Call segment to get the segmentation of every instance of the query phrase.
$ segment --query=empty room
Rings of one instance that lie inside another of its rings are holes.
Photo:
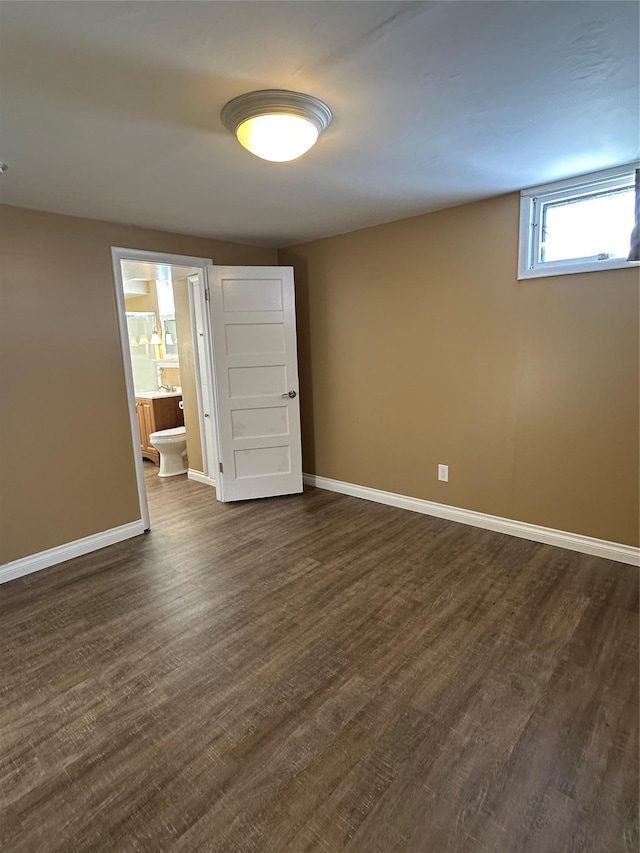
[[[640,564],[640,8],[637,3],[489,0],[278,2],[0,0],[0,849],[12,853],[633,853],[638,850],[638,568]]]

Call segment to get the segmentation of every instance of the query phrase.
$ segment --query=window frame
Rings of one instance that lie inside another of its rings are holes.
[[[520,218],[518,264],[518,280],[587,272],[636,267],[640,265],[639,261],[628,261],[624,258],[609,258],[598,260],[596,256],[547,262],[537,260],[540,238],[540,219],[544,204],[569,197],[587,195],[590,190],[598,191],[613,188],[620,183],[620,179],[629,176],[633,182],[635,169],[639,167],[640,163],[631,163],[619,167],[530,188],[520,192]]]

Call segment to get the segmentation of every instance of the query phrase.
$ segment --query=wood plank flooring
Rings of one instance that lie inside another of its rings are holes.
[[[613,853],[638,849],[638,574],[631,567],[310,488],[304,495],[227,505],[217,503],[210,488],[181,478],[161,481],[150,463],[147,472],[153,531],[146,535],[0,587],[1,655],[0,848],[8,853],[107,851],[285,853],[348,851],[352,853],[515,853]]]

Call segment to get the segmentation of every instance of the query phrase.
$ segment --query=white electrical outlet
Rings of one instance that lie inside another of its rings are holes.
[[[449,472],[448,465],[438,464],[438,481],[448,482]]]

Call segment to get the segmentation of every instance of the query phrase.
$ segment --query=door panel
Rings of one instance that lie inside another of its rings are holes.
[[[280,354],[285,352],[285,343],[282,325],[265,323],[259,324],[230,325],[226,327],[227,354],[256,353],[276,353]]]
[[[302,492],[302,470],[293,270],[289,267],[213,267],[209,268],[211,319],[218,412],[219,448],[222,464],[223,500],[229,501]]]
[[[231,414],[232,424],[232,435],[234,439],[241,438],[255,438],[269,436],[288,436],[290,432],[288,412],[288,406],[270,406],[241,409],[237,408],[233,409]]]
[[[278,279],[252,279],[248,277],[242,280],[226,280],[222,282],[222,297],[224,310],[228,312],[283,311],[282,281]]]
[[[285,474],[291,474],[291,466],[290,449],[287,445],[283,446],[258,448],[234,451],[234,465],[236,477],[241,478]]]
[[[251,367],[232,367],[228,369],[229,389],[230,397],[234,399],[248,397],[255,397],[279,395],[285,393],[287,389],[287,371],[285,365],[269,366],[256,365]]]

